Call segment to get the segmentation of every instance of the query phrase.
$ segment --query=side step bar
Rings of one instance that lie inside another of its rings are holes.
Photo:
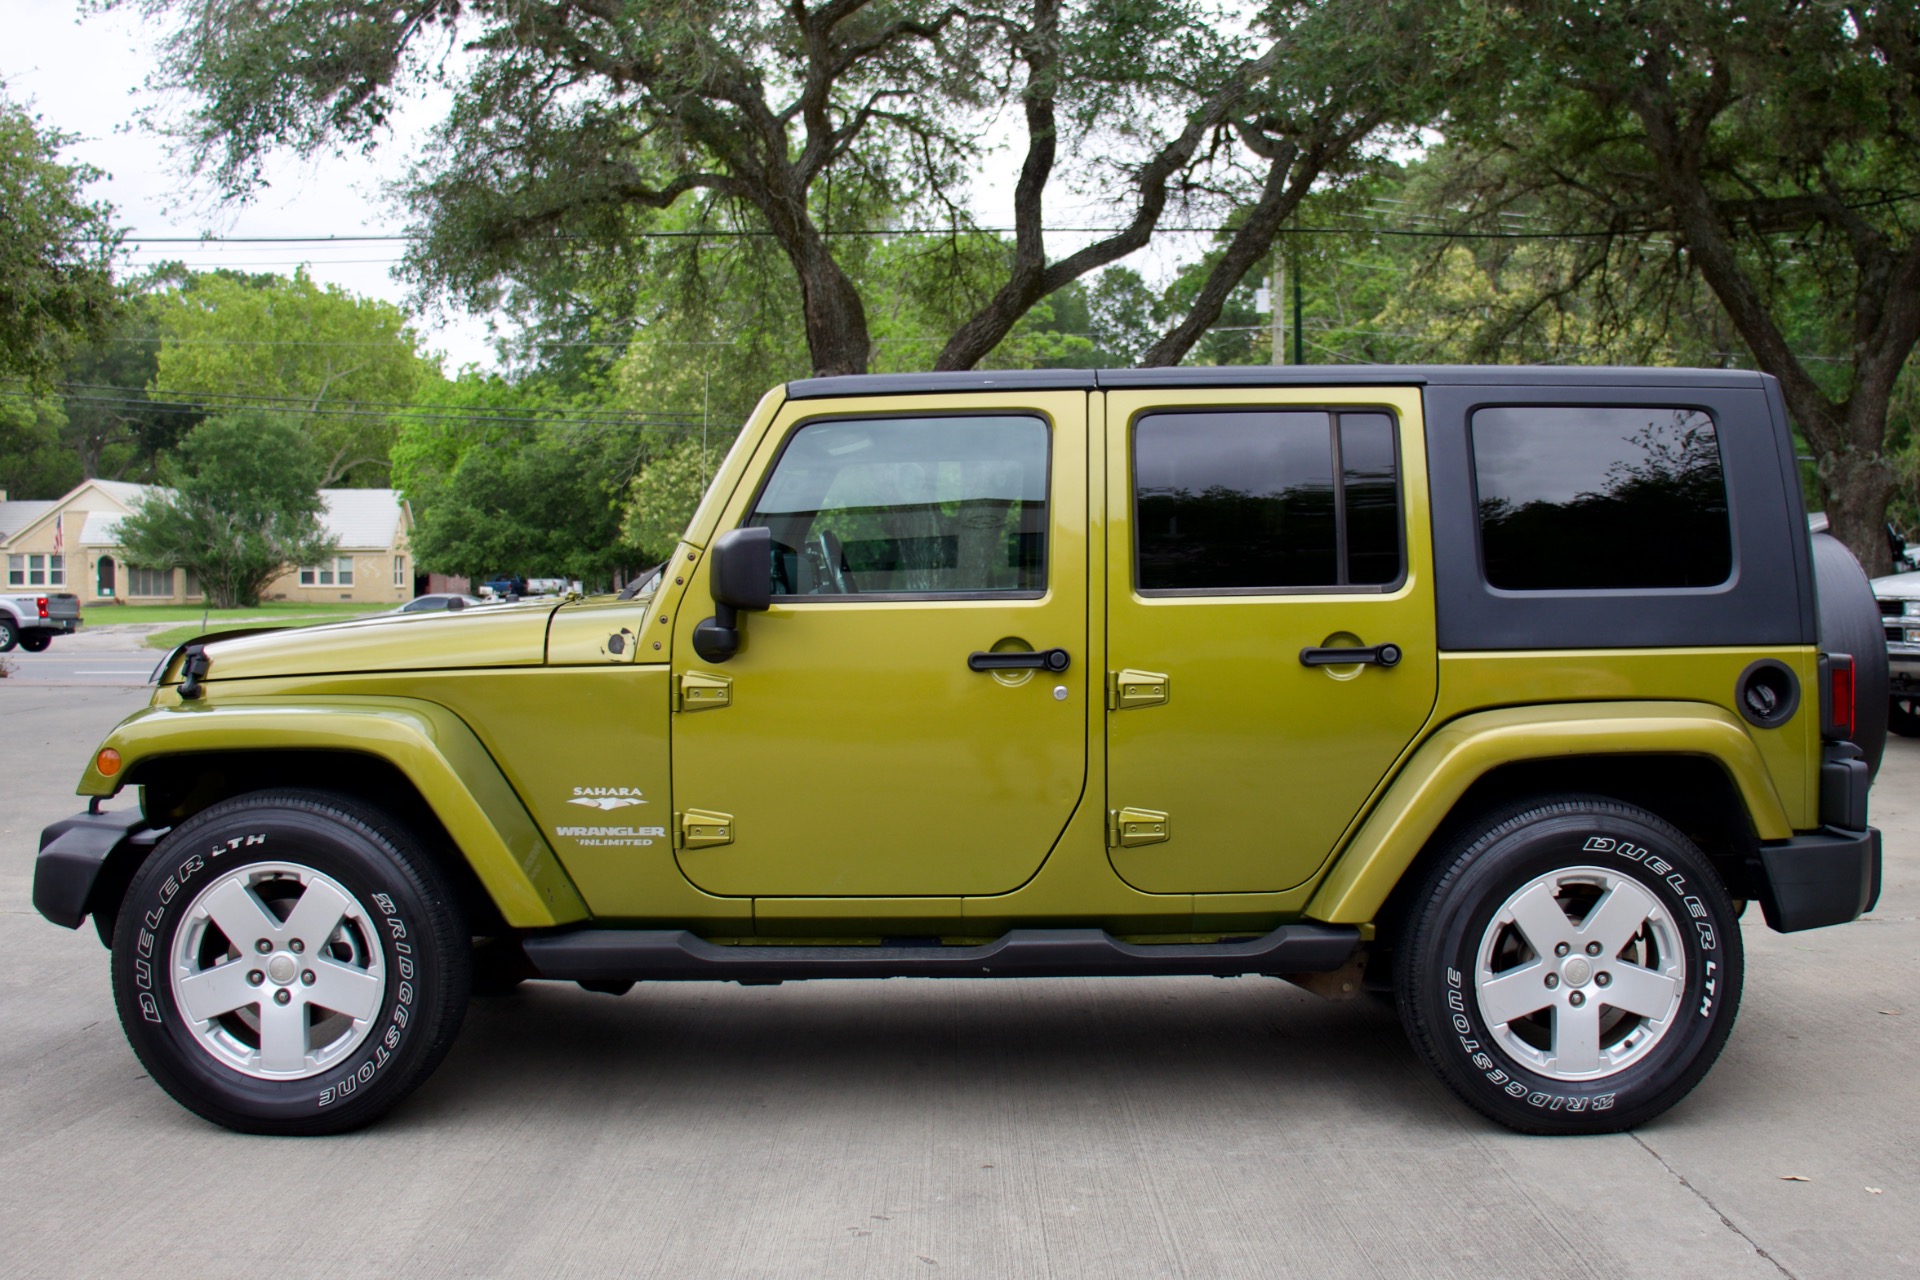
[[[726,980],[756,983],[818,978],[1109,976],[1186,975],[1229,977],[1249,974],[1278,975],[1331,972],[1344,966],[1359,943],[1358,929],[1349,926],[1291,923],[1253,940],[1206,944],[1138,944],[1123,942],[1098,929],[1019,929],[983,946],[779,946],[714,944],[685,931],[590,929],[527,938],[521,943],[534,972],[541,978],[591,982],[654,980]]]

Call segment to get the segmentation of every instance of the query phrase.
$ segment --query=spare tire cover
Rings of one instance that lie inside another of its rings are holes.
[[[1856,684],[1856,726],[1852,739],[1862,750],[1872,774],[1877,774],[1885,744],[1888,717],[1889,673],[1885,632],[1869,579],[1849,549],[1829,534],[1812,534],[1813,558],[1819,618],[1819,645],[1822,652],[1853,656]]]

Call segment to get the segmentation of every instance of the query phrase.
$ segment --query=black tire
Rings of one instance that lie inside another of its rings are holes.
[[[1707,858],[1678,830],[1647,811],[1598,797],[1566,797],[1509,806],[1442,850],[1413,905],[1395,960],[1401,1020],[1416,1051],[1452,1091],[1474,1108],[1511,1129],[1536,1134],[1589,1134],[1628,1130],[1666,1111],[1696,1086],[1720,1054],[1737,1014],[1743,971],[1742,939],[1732,903]],[[1557,926],[1536,911],[1558,905],[1572,949],[1563,956],[1533,952],[1523,919],[1541,919],[1543,937]],[[1581,937],[1587,924],[1611,937],[1644,906],[1643,932],[1627,938],[1628,959]],[[1658,1023],[1607,1002],[1631,992],[1644,1001],[1651,990],[1665,1011]],[[1585,1056],[1578,1031],[1581,1017],[1592,1019],[1595,1054]],[[1500,1005],[1523,1010],[1537,999],[1546,1011],[1494,1021]],[[1623,884],[1619,906],[1601,917],[1599,903]],[[1568,1055],[1589,1072],[1559,1066],[1563,1026]]]
[[[1895,697],[1890,700],[1888,710],[1888,729],[1893,734],[1904,737],[1920,737],[1920,699],[1908,697]]]
[[[1818,642],[1822,652],[1851,655],[1854,660],[1857,722],[1851,740],[1862,750],[1872,776],[1876,775],[1883,755],[1888,725],[1890,675],[1884,626],[1879,606],[1863,569],[1845,545],[1825,533],[1813,535],[1812,540],[1818,612]]]
[[[17,627],[9,617],[0,616],[0,654],[9,652],[16,646],[19,636]]]
[[[45,651],[50,645],[53,637],[46,633],[27,632],[21,635],[19,641],[20,647],[29,652],[37,653]]]
[[[369,1124],[419,1085],[449,1051],[469,996],[471,949],[463,913],[435,867],[401,825],[378,810],[345,796],[320,791],[274,790],[235,797],[195,815],[166,836],[134,877],[118,917],[112,948],[113,986],[124,1031],[143,1066],[177,1102],[210,1121],[240,1132],[293,1135],[343,1132]],[[181,1005],[182,992],[215,1008],[237,998],[246,1002],[227,1013],[194,1020]],[[282,1032],[273,1045],[292,1066],[280,1078],[268,1078],[268,1016]],[[218,992],[197,997],[181,983],[226,973]],[[336,1012],[335,990],[349,994],[368,1015],[358,1020]],[[270,935],[253,939],[229,936],[218,916],[242,931]],[[257,990],[291,1012],[276,1013],[249,992]],[[296,924],[291,915],[311,897],[314,907]],[[296,1038],[300,1053],[287,1059],[288,1034]],[[303,925],[314,942],[298,941]]]

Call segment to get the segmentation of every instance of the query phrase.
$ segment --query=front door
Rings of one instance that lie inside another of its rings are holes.
[[[790,403],[780,412],[747,474],[767,477],[756,491],[733,494],[717,527],[768,526],[774,546],[772,609],[745,617],[742,651],[724,664],[705,663],[690,648],[690,624],[675,627],[675,675],[682,691],[673,737],[674,802],[681,827],[680,867],[690,881],[712,894],[793,897],[943,896],[1003,893],[1021,885],[1042,863],[1079,802],[1086,775],[1085,699],[1100,679],[1087,671],[1087,394],[1039,391],[1025,397],[931,396]],[[973,654],[1037,654],[1064,650],[1066,670],[997,667]],[[711,608],[703,571],[689,583],[687,624]]]
[[[1171,407],[1166,393],[1114,392],[1107,401],[1110,858],[1123,880],[1146,892],[1257,892],[1289,889],[1311,878],[1431,711],[1438,677],[1420,398],[1415,390],[1375,387],[1343,392],[1324,388],[1193,392]]]

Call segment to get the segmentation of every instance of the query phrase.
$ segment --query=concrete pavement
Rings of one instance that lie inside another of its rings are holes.
[[[35,832],[78,807],[70,789],[95,741],[143,692],[0,683],[0,1273],[9,1276],[689,1276],[922,1276],[1893,1277],[1920,1272],[1920,999],[1920,741],[1894,741],[1874,801],[1890,855],[1881,907],[1862,924],[1776,936],[1749,913],[1747,996],[1726,1054],[1694,1096],[1638,1134],[1591,1139],[1523,1139],[1460,1107],[1414,1060],[1388,1007],[1368,999],[1329,1005],[1279,982],[1256,979],[815,982],[770,988],[658,983],[617,999],[547,983],[474,1006],[455,1051],[423,1090],[373,1130],[336,1139],[240,1138],[193,1118],[147,1081],[121,1037],[107,987],[106,956],[92,935],[47,925],[28,905]]]

